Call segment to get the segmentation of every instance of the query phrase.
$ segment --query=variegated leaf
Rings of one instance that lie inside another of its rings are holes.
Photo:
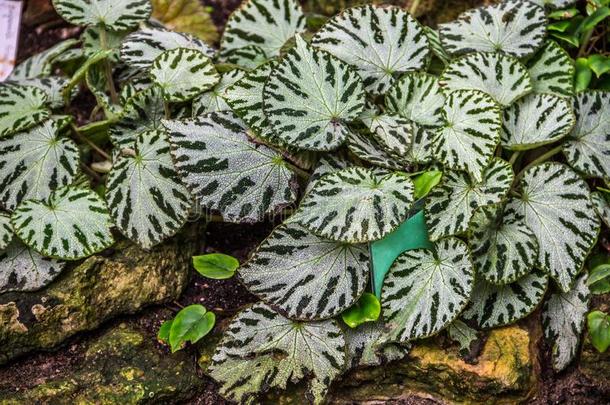
[[[405,220],[414,198],[412,181],[403,173],[394,173],[383,176],[377,175],[371,170],[354,167],[329,174],[318,180],[311,190],[303,199],[294,219],[319,236],[329,239],[350,243],[359,243],[380,239],[396,228]]]
[[[535,54],[527,63],[532,81],[533,91],[537,93],[547,93],[569,97],[573,95],[574,91],[574,78],[575,70],[574,63],[569,54],[559,45],[553,41],[548,41],[546,45]]]
[[[281,49],[286,41],[305,29],[305,17],[298,2],[294,0],[247,0],[235,11],[229,16],[221,41],[221,49],[224,55],[230,51],[252,45],[259,47],[265,54],[269,58],[279,55]]]
[[[610,228],[610,205],[604,196],[601,192],[593,192],[591,195],[591,200],[596,211],[598,215],[605,225]]]
[[[59,124],[53,120],[48,120],[27,131],[0,140],[0,205],[8,210],[14,210],[21,201],[31,199],[42,200],[48,198],[54,188],[70,185],[74,181],[79,169],[80,160],[78,147],[72,140],[59,134]]]
[[[372,135],[363,131],[359,132],[355,130],[349,134],[347,145],[348,149],[357,157],[362,160],[377,166],[393,170],[404,170],[406,165],[397,160],[384,150],[384,149],[376,140]]]
[[[309,178],[309,182],[305,191],[305,194],[308,193],[319,179],[327,174],[345,169],[353,165],[341,154],[336,154],[326,154],[321,157],[316,166],[313,172]]]
[[[543,7],[546,6],[553,9],[558,8],[564,8],[569,6],[575,3],[577,1],[575,0],[529,0],[533,3]]]
[[[123,105],[127,104],[128,100],[137,94],[138,92],[146,90],[154,86],[151,78],[147,75],[138,75],[130,79],[126,82],[123,85],[120,92],[120,104]]]
[[[65,20],[74,25],[87,26],[91,25],[105,27],[113,31],[121,31],[134,28],[140,23],[149,20],[152,10],[151,0],[53,0],[53,4],[58,14]]]
[[[231,109],[225,100],[226,89],[244,77],[245,71],[239,69],[235,69],[221,75],[220,81],[213,87],[209,90],[199,95],[193,100],[192,113],[193,118],[208,113],[213,112],[226,111]],[[257,113],[262,116],[260,109]],[[251,112],[256,114],[256,111]]]
[[[474,52],[502,52],[520,58],[531,55],[542,45],[545,38],[547,22],[543,8],[528,1],[522,0],[506,0],[497,4],[470,10],[464,13],[456,20],[439,26],[441,41],[445,50],[452,55]]]
[[[434,158],[432,152],[433,146],[432,142],[434,138],[435,134],[433,130],[420,126],[416,124],[412,124],[414,134],[411,148],[407,154],[407,160],[414,163],[424,163],[422,164],[430,163]]]
[[[158,130],[140,133],[133,147],[135,155],[118,155],[108,176],[105,194],[111,216],[121,232],[144,249],[149,249],[177,232],[187,220],[191,203],[189,192],[181,182],[171,160],[169,143],[164,132]]]
[[[576,120],[570,102],[564,98],[549,94],[530,94],[518,100],[512,105],[505,109],[503,113],[504,117],[501,136],[502,146],[512,150],[524,150],[531,149],[554,142],[565,137],[573,128]]]
[[[470,304],[461,316],[466,319],[475,321],[480,328],[491,328],[510,324],[529,315],[543,299],[548,283],[548,276],[539,270],[525,276],[513,283],[500,286],[489,283],[481,277],[477,277],[473,291]]]
[[[510,164],[500,159],[493,159],[483,173],[483,180],[479,182],[474,181],[467,173],[460,171],[445,171],[442,182],[431,190],[426,201],[424,210],[430,239],[434,241],[446,236],[464,233],[467,229],[475,209],[484,206],[499,203],[507,196],[514,177]]]
[[[564,147],[563,151],[569,164],[578,171],[588,176],[610,178],[610,92],[592,91],[587,91],[576,94],[573,106],[577,118],[576,123],[570,135],[570,139]]]
[[[120,54],[121,60],[133,67],[147,70],[161,53],[178,48],[183,48],[196,50],[211,58],[214,56],[214,50],[203,41],[189,34],[170,31],[162,29],[146,27],[127,36],[121,45]]]
[[[360,121],[366,126],[375,139],[384,150],[395,159],[400,160],[404,160],[411,148],[413,127],[412,123],[407,119],[401,117],[397,114],[391,113],[381,113],[372,108],[367,108],[359,117]]]
[[[504,106],[512,104],[515,100],[532,91],[532,85],[530,76],[526,67],[514,57],[498,53],[486,52],[466,55],[451,61],[440,77],[440,85],[448,91],[461,90],[479,90],[491,96],[495,101]]]
[[[0,250],[0,293],[8,291],[31,291],[39,289],[50,283],[62,270],[65,264],[57,260],[44,257],[30,249],[18,240],[15,240],[4,249]]]
[[[366,322],[360,325],[356,328],[349,328],[345,331],[345,335],[347,359],[347,364],[350,369],[362,367],[368,367],[379,366],[394,361],[402,359],[408,354],[408,345],[388,342],[389,334],[388,336],[389,329],[381,319],[375,322]]]
[[[424,68],[427,62],[429,53],[428,39],[421,25],[409,14],[401,8],[389,6],[383,7],[365,5],[365,6],[350,8],[327,21],[312,39],[312,44],[329,52],[340,59],[356,67],[364,82],[367,92],[378,94],[385,93],[396,77],[403,73]]]
[[[50,111],[44,106],[49,102],[48,97],[44,91],[38,88],[30,86],[12,85],[4,85],[0,84],[0,138],[22,131],[26,130],[36,125],[50,117]]]
[[[140,133],[151,130],[162,128],[161,121],[164,117],[164,101],[161,89],[156,86],[153,86],[145,90],[138,92],[126,102],[117,122],[111,126],[109,132],[112,143],[118,148],[131,147]]]
[[[478,341],[477,331],[473,329],[457,318],[455,321],[451,323],[447,329],[447,332],[450,339],[457,343],[460,347],[459,351],[462,356],[466,356],[470,353],[473,342]]]
[[[51,75],[52,71],[52,64],[58,57],[66,52],[66,51],[79,42],[75,39],[68,39],[58,43],[46,50],[30,57],[15,67],[7,79],[9,81],[20,81],[25,79],[29,79],[47,76]]]
[[[478,208],[474,213],[469,226],[471,232],[469,243],[473,258],[473,262],[478,274],[491,283],[501,285],[513,282],[533,270],[538,254],[538,243],[536,237],[526,224],[523,217],[514,212],[504,213],[504,204],[496,204]]]
[[[52,76],[48,77],[42,77],[38,78],[24,79],[14,82],[4,82],[8,84],[13,83],[24,86],[31,86],[40,89],[46,93],[47,97],[47,105],[52,109],[58,109],[64,106],[63,92],[68,85],[69,80],[65,78],[57,76]],[[78,93],[78,88],[76,86],[70,95],[72,99]]]
[[[88,69],[85,76],[85,80],[87,87],[96,99],[98,105],[103,108],[103,109],[107,117],[112,117],[120,114],[122,108],[120,104],[114,103],[109,92],[109,85],[105,71],[104,65],[98,64],[99,65],[92,66]]]
[[[264,111],[277,137],[290,145],[304,149],[324,151],[334,150],[346,141],[349,131],[346,122],[357,119],[364,107],[365,97],[363,83],[358,75],[350,66],[326,52],[309,46],[301,37],[296,36],[296,47],[289,51],[285,56],[273,69],[264,89]]]
[[[553,368],[558,372],[567,367],[577,354],[581,337],[585,323],[585,316],[588,310],[590,292],[586,282],[587,280],[587,274],[583,274],[577,280],[573,288],[567,293],[558,292],[551,295],[549,299],[545,302],[542,313],[542,321],[545,338],[552,346]]]
[[[401,116],[423,127],[437,127],[443,125],[442,109],[446,102],[446,99],[442,92],[436,77],[425,73],[415,72],[403,75],[390,89],[385,97],[385,103],[389,110],[397,113]]]
[[[263,145],[256,145],[250,142],[242,122],[231,112],[209,113],[195,120],[175,121],[162,121],[168,131],[175,164],[186,185],[203,207],[219,211],[226,221],[235,222],[253,222],[263,220],[265,215],[273,213],[278,209],[295,201],[295,176],[286,166],[278,153]]]
[[[443,108],[444,126],[438,129],[433,141],[434,145],[433,154],[448,168],[467,171],[478,181],[482,180],[484,171],[490,162],[500,140],[501,120],[501,112],[497,105],[491,97],[479,91],[471,90],[459,90],[450,93]]]
[[[239,313],[229,326],[213,357],[209,372],[210,376],[220,383],[220,393],[228,399],[242,403],[254,403],[257,396],[272,388],[285,389],[289,382],[296,383],[306,379],[308,387],[308,393],[313,403],[320,404],[333,381],[340,375],[345,364],[345,341],[342,333],[334,320],[303,323],[292,321],[271,310],[267,305],[259,303]]]
[[[190,100],[199,94],[211,88],[219,82],[220,76],[217,72],[210,58],[200,51],[186,48],[176,48],[162,53],[153,61],[150,74],[154,82],[161,87],[165,99],[170,102],[182,102]]]
[[[0,213],[0,250],[7,248],[7,247],[13,239],[14,234],[10,220],[10,215],[2,213]]]
[[[261,47],[253,45],[249,45],[241,48],[231,50],[226,52],[223,59],[228,63],[234,64],[247,69],[255,69],[265,63],[269,60]]]
[[[113,52],[107,59],[117,64],[119,60],[119,51],[122,42],[126,35],[126,32],[108,31],[102,34],[100,27],[92,26],[86,29],[81,36],[83,53],[86,57],[90,57],[103,50],[111,49]],[[102,35],[105,35],[104,39],[105,43],[102,43]]]
[[[297,224],[287,224],[276,228],[268,238],[261,244],[247,263],[239,269],[239,274],[247,289],[291,319],[313,320],[334,317],[355,303],[363,292],[369,277],[369,253],[367,245],[350,245],[320,238]]]
[[[110,228],[110,219],[105,203],[96,193],[89,189],[73,187],[62,187],[52,192],[49,198],[43,201],[29,200],[22,202],[13,213],[12,221],[16,235],[30,247],[44,256],[68,260],[75,260],[89,256],[106,248],[114,243]]]
[[[537,267],[549,272],[564,292],[569,291],[575,276],[582,268],[586,257],[596,241],[600,227],[600,223],[589,197],[589,186],[568,167],[562,164],[549,162],[532,167],[526,171],[521,182],[521,199],[514,199],[509,202],[507,210],[513,210],[525,217],[525,222],[537,237],[539,248]]]
[[[383,316],[386,323],[391,329],[390,336],[393,341],[406,341],[434,335],[454,321],[468,302],[474,282],[474,272],[466,244],[457,238],[450,237],[435,243],[432,249],[417,249],[404,252],[395,261],[385,279],[382,290],[382,300]]]
[[[446,65],[450,62],[451,58],[444,49],[440,39],[440,35],[439,31],[430,27],[424,26],[424,31],[428,39],[430,49],[437,58],[445,65]]]

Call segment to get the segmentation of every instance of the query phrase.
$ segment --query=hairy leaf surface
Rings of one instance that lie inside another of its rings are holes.
[[[168,129],[175,165],[186,185],[202,206],[219,211],[225,220],[232,222],[253,222],[263,220],[264,216],[273,212],[280,208],[293,202],[296,198],[294,187],[295,176],[285,165],[278,153],[263,145],[256,145],[250,142],[242,122],[231,112],[209,113],[194,120],[176,121],[163,121],[163,125]]]
[[[469,306],[465,310],[462,316],[466,319],[475,321],[480,328],[491,328],[510,324],[529,315],[543,299],[548,283],[548,276],[540,271],[535,271],[510,284],[500,286],[489,283],[481,277],[477,277]]]
[[[28,129],[36,125],[50,117],[50,111],[44,106],[49,102],[48,97],[44,91],[38,88],[32,86],[10,85],[0,85],[0,138]]]
[[[383,149],[394,158],[400,160],[404,160],[411,148],[413,134],[412,133],[413,126],[410,121],[393,113],[380,113],[372,109],[367,109],[361,114],[360,119]]]
[[[397,113],[403,117],[412,121],[421,126],[428,127],[437,127],[443,125],[443,120],[442,109],[446,102],[446,98],[442,92],[436,77],[425,73],[414,72],[403,75],[390,89],[385,97],[385,103],[389,110]]]
[[[428,39],[422,27],[410,14],[398,7],[380,7],[365,4],[365,6],[350,8],[332,18],[317,32],[312,40],[313,45],[329,52],[340,59],[356,67],[364,82],[367,92],[378,94],[385,93],[396,77],[402,73],[424,68],[429,54]]]
[[[413,128],[413,139],[411,147],[407,154],[407,159],[412,162],[417,163],[430,163],[433,159],[433,142],[435,135],[434,130],[416,124],[412,124]]]
[[[473,329],[457,318],[455,321],[451,323],[447,329],[448,337],[459,345],[460,349],[459,351],[462,356],[467,356],[470,352],[472,343],[478,339],[477,332],[475,329]]]
[[[212,88],[196,97],[193,101],[192,114],[193,118],[211,112],[227,111],[231,109],[225,100],[226,89],[244,77],[245,71],[239,69],[235,69],[221,75],[220,81]],[[252,111],[252,113],[258,113],[258,115],[262,115],[260,109],[257,111]]]
[[[10,243],[13,239],[14,234],[10,220],[10,215],[2,213],[0,213],[0,250],[5,249]]]
[[[264,88],[264,111],[277,136],[285,142],[299,148],[312,150],[327,151],[335,149],[346,141],[349,131],[346,122],[357,119],[364,107],[365,97],[363,83],[357,73],[350,66],[326,52],[310,47],[300,36],[296,36],[296,45],[274,68]]]
[[[296,224],[287,224],[276,228],[272,233],[258,248],[250,260],[239,269],[239,276],[250,291],[291,319],[302,319],[307,320],[329,318],[339,314],[357,301],[366,286],[369,275],[369,253],[366,245],[350,245],[323,239],[312,234],[304,228]]]
[[[161,121],[164,117],[164,101],[161,89],[156,86],[153,86],[144,90],[138,92],[127,100],[121,113],[118,122],[112,125],[109,131],[111,141],[117,147],[131,147],[140,133],[147,131],[151,131],[162,128]]]
[[[368,169],[354,167],[329,174],[319,179],[308,194],[304,198],[294,218],[314,233],[328,239],[351,243],[359,243],[380,239],[400,225],[405,220],[413,200],[413,182],[403,173],[393,173],[385,176],[379,175]]]
[[[390,333],[391,340],[406,341],[426,337],[437,333],[456,319],[468,302],[474,281],[474,272],[466,244],[457,238],[450,237],[435,243],[432,249],[417,249],[404,252],[395,261],[386,277],[382,290],[382,303],[384,320],[393,329]]]
[[[13,213],[12,221],[16,235],[34,250],[45,256],[68,260],[75,260],[89,256],[106,248],[114,243],[110,228],[110,219],[105,203],[96,193],[89,189],[73,187],[63,187],[52,192],[49,198],[43,201],[29,200],[22,202]]]
[[[140,23],[148,20],[152,11],[152,6],[149,0],[53,0],[53,4],[58,14],[65,20],[74,25],[87,26],[91,25],[102,26],[114,31],[120,31],[134,28]]]
[[[547,93],[569,97],[573,95],[574,91],[574,75],[575,71],[574,64],[569,54],[559,45],[553,41],[548,41],[546,45],[533,56],[527,63],[532,81],[533,91],[537,93]]]
[[[269,60],[262,48],[254,45],[250,45],[229,51],[224,54],[224,60],[228,63],[234,64],[247,69],[254,69],[265,63]]]
[[[545,37],[547,21],[545,15],[544,9],[528,1],[516,0],[507,0],[500,3],[467,11],[456,20],[439,26],[441,41],[445,50],[452,55],[474,52],[502,52],[520,58],[533,54],[543,43]]]
[[[364,131],[352,131],[349,135],[347,143],[348,149],[358,158],[377,166],[393,170],[403,170],[405,166],[388,153],[384,149],[371,134]]]
[[[527,170],[521,182],[521,199],[512,199],[506,208],[524,216],[527,224],[537,237],[539,250],[537,266],[549,273],[557,282],[564,292],[569,291],[575,276],[581,270],[585,259],[596,240],[600,227],[600,223],[589,197],[589,186],[568,167],[562,164],[548,162],[533,167]]]
[[[347,349],[347,364],[350,369],[361,367],[366,367],[379,366],[394,361],[402,359],[408,354],[408,345],[388,342],[389,337],[388,333],[389,329],[381,319],[375,322],[367,322],[355,328],[348,328],[345,332],[345,338]]]

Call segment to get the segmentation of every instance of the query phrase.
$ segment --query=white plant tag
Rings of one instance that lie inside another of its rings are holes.
[[[6,79],[15,66],[15,60],[16,58],[22,7],[23,5],[22,1],[4,0],[0,0],[0,81]]]

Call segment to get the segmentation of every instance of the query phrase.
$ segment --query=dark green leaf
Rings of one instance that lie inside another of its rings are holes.
[[[550,31],[565,32],[570,26],[570,21],[560,21],[549,24],[546,28]]]
[[[587,320],[589,332],[592,344],[600,352],[605,352],[610,345],[610,316],[603,312],[598,310],[590,312],[587,316]]]
[[[202,305],[195,304],[184,308],[177,314],[172,323],[169,334],[169,341],[172,352],[180,350],[185,342],[195,343],[210,332],[214,326],[215,322],[215,314],[206,310]]]
[[[602,294],[610,292],[610,263],[605,263],[597,266],[590,271],[587,283],[592,294]]]
[[[157,336],[158,340],[159,340],[164,343],[169,343],[169,339],[171,327],[173,323],[172,319],[164,321],[159,329]]]
[[[610,57],[605,56],[596,54],[597,55],[592,55],[587,58],[589,68],[595,73],[598,78],[605,73],[610,71]]]
[[[580,43],[578,36],[571,34],[558,33],[552,32],[551,35],[557,39],[559,39],[566,42],[574,47],[578,47]]]
[[[437,185],[441,181],[442,177],[442,171],[432,170],[431,171],[427,171],[419,175],[413,180],[414,186],[414,194],[416,200],[421,198],[427,196],[431,189]]]
[[[587,58],[577,58],[576,63],[575,88],[577,92],[586,90],[588,88],[592,78],[592,72],[589,66]]]
[[[198,256],[193,256],[193,265],[199,274],[205,277],[213,279],[227,279],[232,277],[239,266],[238,260],[231,256],[219,253],[215,253]]]
[[[609,16],[610,16],[610,7],[603,7],[598,9],[591,15],[585,18],[579,27],[578,32],[581,33],[589,31],[594,29],[598,24]]]
[[[557,10],[552,12],[548,14],[548,18],[551,19],[568,19],[573,17],[579,14],[580,13],[578,9],[576,8],[568,8],[570,9]]]
[[[381,306],[379,301],[375,295],[370,293],[364,293],[356,304],[349,308],[341,314],[343,320],[349,327],[354,328],[366,322],[371,322],[375,321],[379,318],[381,310]]]

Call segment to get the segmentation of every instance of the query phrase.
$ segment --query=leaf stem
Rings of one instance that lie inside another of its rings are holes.
[[[298,176],[303,179],[307,181],[310,177],[311,175],[312,174],[284,160],[283,162],[289,170],[293,171]]]
[[[119,99],[114,82],[112,74],[112,69],[108,60],[109,59],[104,59],[103,66],[107,82],[107,85],[110,95],[113,104],[119,104]],[[102,50],[108,51],[107,34],[105,27],[102,24],[100,27],[100,43]]]
[[[413,0],[413,2],[410,7],[409,12],[414,18],[416,13],[421,1],[422,0]]]
[[[164,101],[164,115],[166,120],[170,120],[171,118],[171,112],[169,104],[167,101]]]
[[[111,157],[102,149],[86,137],[82,135],[77,127],[73,124],[71,124],[71,128],[72,128],[74,134],[76,134],[77,138],[82,141],[84,142],[99,154],[105,159],[111,161]]]
[[[544,162],[556,154],[562,151],[563,147],[563,144],[561,144],[551,149],[534,160],[524,167],[514,179],[515,184],[521,179],[527,170],[534,166]]]
[[[509,163],[512,167],[520,155],[521,152],[519,151],[515,151],[511,156],[509,160]]]

